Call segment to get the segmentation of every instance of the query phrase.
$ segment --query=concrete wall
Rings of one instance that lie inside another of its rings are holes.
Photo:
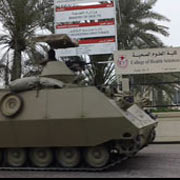
[[[155,114],[158,115],[158,119],[159,123],[157,129],[156,128],[157,135],[155,141],[156,142],[180,142],[180,112],[169,112],[167,113],[159,113]]]

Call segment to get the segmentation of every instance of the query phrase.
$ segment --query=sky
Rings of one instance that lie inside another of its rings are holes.
[[[157,2],[154,8],[152,9],[156,12],[161,13],[159,14],[166,16],[169,20],[170,18],[170,22],[160,22],[158,23],[166,26],[169,27],[168,33],[169,31],[170,35],[171,36],[167,37],[159,36],[162,41],[163,41],[165,45],[170,46],[176,47],[180,47],[180,0],[157,0]]]

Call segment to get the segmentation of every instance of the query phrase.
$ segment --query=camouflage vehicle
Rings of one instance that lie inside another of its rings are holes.
[[[75,78],[75,74],[68,68],[64,62],[58,61],[49,61],[45,63],[42,73],[39,77],[28,77],[16,80],[11,83],[8,88],[0,91],[0,166],[4,168],[6,167],[17,168],[47,168],[58,167],[62,169],[74,170],[82,168],[96,170],[105,168],[120,161],[123,157],[129,157],[134,155],[144,147],[151,143],[154,138],[154,134],[157,123],[154,119],[135,104],[131,104],[127,107],[122,107],[116,99],[108,97],[95,87],[84,86],[74,83]],[[53,48],[74,47],[78,45],[65,35],[54,36],[42,37],[36,39],[36,41],[43,41],[48,43]]]

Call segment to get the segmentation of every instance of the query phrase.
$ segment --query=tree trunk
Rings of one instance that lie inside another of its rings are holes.
[[[7,58],[7,62],[4,70],[5,75],[4,73],[4,78],[5,86],[7,87],[9,84],[9,58]]]
[[[18,48],[14,50],[14,57],[11,76],[11,81],[15,80],[19,78],[21,78],[22,67],[21,60],[21,50],[19,50]]]

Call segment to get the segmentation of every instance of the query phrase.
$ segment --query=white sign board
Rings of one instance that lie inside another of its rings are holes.
[[[116,71],[117,75],[121,75],[142,74],[163,73],[165,73],[180,72],[180,48],[162,48],[158,49],[153,49],[137,50],[133,50],[119,51],[115,52],[114,56],[115,62]]]
[[[81,40],[80,43],[79,47],[76,48],[60,49],[56,51],[57,58],[59,59],[59,57],[75,55],[80,55],[84,54],[84,55],[101,54],[112,54],[115,48],[116,50],[115,38],[107,38],[103,39],[103,38],[101,39],[95,39],[85,40]]]
[[[60,8],[56,7],[56,12],[55,21],[58,22],[72,22],[93,20],[108,19],[114,18],[114,3],[108,4],[110,3],[105,3],[107,4],[90,5],[82,6],[68,7],[64,7]]]
[[[63,6],[68,7],[66,6],[71,6],[71,7],[77,4],[86,3],[96,3],[97,1],[97,0],[56,0],[56,2],[55,2],[57,6],[62,7]],[[98,0],[98,3],[99,2],[103,2],[106,0]]]
[[[87,38],[100,37],[114,36],[116,33],[115,25],[115,21],[113,20],[109,21],[95,22],[90,23],[72,24],[67,24],[63,25],[59,24],[56,25],[56,33],[58,34],[62,33],[63,34],[68,34],[68,36],[69,36],[74,39],[74,38],[77,39]]]
[[[55,0],[55,34],[66,34],[72,38],[79,41],[79,48],[62,49],[57,51],[57,56],[73,56],[85,54],[89,55],[102,54],[110,54],[114,53],[117,49],[117,42],[116,15],[116,11],[115,4],[114,0],[109,1],[101,0]]]
[[[55,1],[56,5],[56,6],[63,7],[69,7],[67,6],[71,7],[74,6],[78,4],[87,3],[91,4],[92,3],[96,3],[97,1],[97,0],[57,0]],[[103,2],[106,0],[98,0],[98,3],[99,2]]]

